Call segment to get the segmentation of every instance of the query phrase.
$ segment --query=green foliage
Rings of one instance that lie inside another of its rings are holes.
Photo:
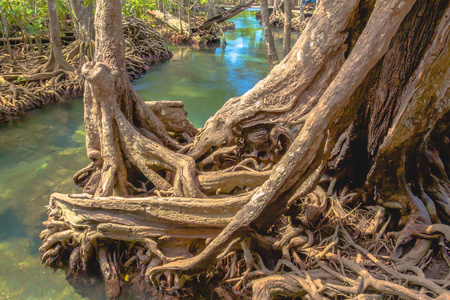
[[[143,0],[125,0],[123,3],[122,8],[122,12],[124,17],[129,17],[127,16],[133,15],[139,18],[143,18],[147,17],[146,11],[149,10],[153,10],[157,8],[157,0],[141,1]]]
[[[95,1],[93,0],[86,0],[85,2],[84,0],[84,5],[87,7],[88,6]]]
[[[26,30],[28,34],[33,35],[39,32],[42,36],[45,31],[48,31],[48,12],[46,0],[0,0],[0,5],[2,6],[7,22],[12,30],[10,29],[11,33],[17,35],[21,34],[16,29]],[[56,0],[57,11],[60,19],[63,20],[69,18],[69,12],[66,6],[66,2],[63,0]],[[62,30],[66,30],[65,26],[65,22],[61,22],[62,26]]]
[[[6,18],[10,28],[10,34],[18,36],[23,34],[20,30],[25,30],[31,36],[38,34],[42,37],[48,32],[48,12],[46,0],[0,0],[0,4],[3,9]],[[164,4],[166,11],[169,7],[169,3],[172,8],[178,8],[179,1],[167,0],[123,0],[122,11],[125,18],[131,15],[144,19],[149,18],[145,11],[150,10],[160,9],[160,4]],[[67,6],[67,0],[55,0],[57,8],[58,15],[61,22],[61,31],[71,30],[73,25],[69,22],[64,22],[71,18],[69,10]],[[184,0],[184,6],[189,7],[196,0]],[[82,0],[86,6],[96,1],[94,0]],[[198,5],[207,3],[209,0],[201,0],[197,2]],[[197,13],[204,14],[202,11]]]

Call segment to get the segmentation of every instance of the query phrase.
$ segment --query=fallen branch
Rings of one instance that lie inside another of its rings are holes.
[[[146,12],[152,17],[168,26],[177,32],[183,33],[183,30],[187,32],[188,25],[186,22],[182,21],[181,22],[182,29],[180,26],[180,20],[172,15],[168,13],[164,13],[158,10],[151,11],[149,10]]]
[[[201,30],[206,30],[210,29],[213,25],[215,23],[219,24],[233,17],[243,11],[254,5],[257,1],[251,0],[247,1],[247,2],[237,5],[229,10],[225,11],[225,12],[207,20],[201,25],[200,25],[198,29]]]

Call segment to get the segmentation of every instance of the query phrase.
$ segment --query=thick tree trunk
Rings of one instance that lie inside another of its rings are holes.
[[[59,19],[57,13],[56,4],[55,0],[47,0],[47,6],[49,15],[50,41],[51,45],[49,58],[48,62],[44,65],[40,71],[45,72],[54,71],[58,69],[62,69],[68,71],[72,71],[73,68],[65,59],[62,52],[62,45],[60,35],[60,26]]]
[[[272,68],[279,63],[279,61],[274,42],[270,23],[269,16],[269,12],[267,0],[260,0],[262,18],[264,30],[264,34],[267,54],[270,68]]]
[[[94,25],[94,6],[92,2],[86,7],[83,0],[70,0],[70,4],[69,6],[74,24],[74,29],[76,40],[77,42],[72,44],[66,54],[67,61],[73,59],[80,60],[81,64],[93,60],[95,48],[94,47],[95,36]]]

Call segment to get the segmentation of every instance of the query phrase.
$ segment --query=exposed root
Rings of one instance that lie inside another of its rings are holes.
[[[43,263],[57,267],[69,264],[69,273],[89,272],[88,264],[100,267],[109,298],[116,298],[130,276],[143,295],[152,287],[164,292],[193,298],[189,289],[199,283],[216,283],[242,297],[269,299],[277,295],[310,299],[376,299],[380,296],[401,299],[427,299],[449,297],[448,266],[432,252],[431,246],[438,245],[441,253],[446,254],[450,232],[446,216],[449,192],[447,159],[448,147],[448,69],[449,49],[443,41],[449,41],[448,10],[434,22],[432,35],[398,99],[399,107],[390,117],[388,132],[366,160],[367,164],[351,177],[360,183],[341,182],[344,171],[339,170],[354,137],[353,128],[360,121],[356,112],[367,111],[360,101],[362,92],[373,93],[370,83],[383,69],[382,64],[395,48],[396,33],[403,24],[420,19],[429,2],[379,0],[369,11],[367,23],[355,42],[343,31],[348,30],[349,21],[360,8],[358,1],[334,2],[335,15],[319,9],[310,33],[302,35],[296,50],[285,59],[286,65],[276,67],[267,80],[277,82],[282,75],[290,85],[281,88],[271,82],[258,85],[241,98],[234,98],[197,133],[188,121],[181,105],[175,103],[145,104],[131,88],[126,78],[125,64],[114,55],[111,45],[121,45],[115,41],[103,40],[104,61],[85,65],[83,69],[86,79],[85,115],[88,155],[93,162],[74,176],[79,184],[86,184],[83,195],[52,194],[46,228],[41,234]],[[324,37],[311,55],[311,42],[316,43],[316,34],[329,25],[338,38]],[[355,145],[362,153],[368,146],[365,140]],[[98,4],[106,10],[112,2],[99,0]],[[326,174],[331,158],[335,164],[332,174]],[[308,72],[297,74],[296,67],[307,68]],[[400,256],[400,246],[405,247],[406,255]],[[432,0],[438,6],[446,3]],[[304,85],[297,86],[299,78]]]
[[[59,69],[48,71],[41,70],[48,60],[47,56],[37,56],[33,53],[25,51],[19,56],[21,49],[15,49],[16,53],[15,62],[11,61],[9,56],[0,56],[0,104],[0,122],[6,121],[17,116],[22,115],[28,110],[41,107],[50,103],[59,102],[63,97],[78,96],[83,94],[84,79],[80,75],[79,71],[72,72]],[[137,79],[150,68],[150,64],[172,58],[172,54],[168,49],[166,43],[159,33],[148,25],[142,20],[130,17],[123,21],[123,29],[126,36],[126,52],[127,70],[131,80]],[[86,44],[75,41],[67,46],[64,50],[65,57],[72,67],[80,69],[82,63],[89,61],[93,58],[94,48],[93,42]]]
[[[309,295],[313,300],[319,297],[332,297],[339,293],[353,297],[374,295],[380,293],[406,299],[430,299],[434,296],[447,294],[448,282],[441,278],[425,278],[422,273],[414,274],[404,274],[396,270],[397,261],[379,253],[366,250],[373,240],[368,238],[354,240],[348,232],[356,234],[358,218],[369,211],[355,211],[342,218],[332,208],[327,213],[327,222],[323,222],[313,233],[304,234],[308,230],[288,223],[276,236],[251,235],[250,239],[232,242],[216,265],[220,272],[213,276],[223,276],[236,292],[247,294],[252,293],[255,299],[270,299],[274,294],[292,297]],[[129,255],[119,259],[115,253],[115,246],[106,248],[98,246],[104,276],[111,293],[120,290],[121,284],[117,281],[121,270],[118,265],[125,264],[128,273],[146,269],[147,278],[159,286],[166,286],[168,291],[178,290],[193,277],[179,273],[180,268],[171,268],[169,272],[155,272],[163,262],[165,271],[172,264],[184,261],[207,245],[195,242],[200,238],[213,237],[221,229],[213,229],[211,225],[223,227],[227,221],[219,225],[217,218],[209,218],[213,213],[204,209],[222,208],[223,199],[217,198],[215,205],[211,199],[203,204],[203,209],[199,211],[197,200],[170,198],[170,201],[155,199],[151,201],[117,199],[113,202],[99,199],[83,199],[75,195],[70,198],[62,195],[54,195],[51,202],[52,219],[63,221],[70,217],[73,223],[72,229],[53,233],[41,249],[46,264],[51,264],[62,257],[62,251],[71,251],[71,273],[76,272],[81,266],[79,259],[85,263],[95,253],[87,249],[88,257],[79,254],[86,245],[98,245],[102,240],[126,241]],[[169,242],[162,238],[150,238],[152,230],[155,234],[161,234],[162,217],[172,220],[167,232],[172,237]],[[205,210],[203,221],[196,222],[196,229],[183,229],[185,222],[192,222],[194,215]],[[125,220],[120,214],[128,215],[130,210],[134,211],[134,222],[128,217],[128,224],[119,225],[116,221]],[[96,213],[100,209],[117,212],[105,219]],[[273,257],[257,254],[264,248],[271,251]],[[184,206],[183,214],[175,214],[180,204]],[[238,208],[249,199],[240,197],[241,202],[234,208]],[[77,207],[77,218],[72,217],[73,205]],[[152,226],[148,218],[152,215],[156,216]],[[442,231],[438,228],[428,228],[428,232]],[[166,256],[167,245],[171,250],[172,256]],[[426,264],[421,266],[422,271],[428,269]],[[181,227],[174,227],[176,219]],[[53,248],[49,246],[56,243],[60,246]],[[150,229],[156,225],[161,229]],[[175,244],[180,248],[175,251]],[[91,228],[86,231],[82,228]]]

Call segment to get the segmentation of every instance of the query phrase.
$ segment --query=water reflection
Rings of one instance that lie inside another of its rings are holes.
[[[50,194],[58,190],[71,193],[80,191],[72,183],[71,177],[76,170],[87,163],[85,155],[83,126],[82,105],[81,99],[69,101],[47,108],[0,126],[0,282],[0,299],[82,299],[66,282],[63,271],[54,272],[39,263],[39,247],[41,243],[38,237],[42,227],[41,223],[46,217],[46,207]]]
[[[43,228],[41,224],[46,218],[46,207],[50,194],[54,192],[79,193],[80,189],[73,184],[71,175],[89,163],[85,155],[82,99],[73,99],[33,113],[0,126],[0,299],[82,299],[65,280],[65,274],[61,271],[54,272],[40,264],[38,249],[41,243],[38,236]],[[155,66],[138,81],[133,84],[145,100],[181,100],[185,102],[190,118],[196,126],[203,126],[204,122],[221,107],[227,99],[243,94],[268,73],[268,67],[262,30],[255,18],[253,12],[245,12],[234,18],[236,29],[226,33],[228,46],[224,50],[220,48],[201,51],[196,51],[188,47],[171,47],[175,57],[170,61]],[[277,45],[281,52],[281,40],[277,37]]]
[[[177,100],[185,102],[185,109],[189,112],[188,117],[197,127],[203,126],[204,122],[220,108],[229,98],[238,96],[243,94],[251,88],[269,72],[268,66],[263,31],[251,10],[240,14],[237,18],[233,19],[235,26],[234,30],[226,32],[227,45],[225,49],[219,48],[197,51],[188,46],[180,47],[170,47],[175,56],[171,60],[159,65],[155,65],[152,71],[144,75],[140,80],[135,83],[135,87],[144,99],[151,100]],[[282,47],[282,29],[274,29],[276,45],[281,59]],[[299,35],[292,33],[292,45]]]

